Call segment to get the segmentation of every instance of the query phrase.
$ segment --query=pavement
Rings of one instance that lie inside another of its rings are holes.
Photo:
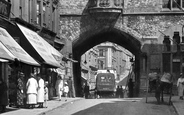
[[[3,113],[0,114],[5,115],[22,115],[26,114],[27,115],[44,115],[44,114],[57,108],[66,104],[76,102],[74,101],[78,101],[85,98],[75,97],[77,98],[65,98],[63,97],[60,102],[58,99],[55,99],[47,101],[47,108],[37,108],[31,109],[19,108],[7,107],[7,112]],[[172,96],[172,100],[171,98],[172,104],[173,106],[176,111],[177,114],[180,115],[184,115],[184,100],[179,100],[179,97],[177,96]],[[154,97],[148,97],[147,99],[148,101],[155,100]]]
[[[176,111],[178,115],[184,115],[184,100],[179,100],[179,96],[173,96],[172,99],[172,104]]]
[[[21,108],[7,107],[7,111],[5,113],[1,113],[0,115],[2,114],[3,115],[43,115],[47,112],[51,111],[63,105],[70,103],[72,103],[79,100],[83,99],[85,98],[77,98],[79,97],[73,98],[68,98],[62,97],[60,102],[57,98],[53,98],[52,100],[47,101],[46,107],[44,103],[44,108],[35,108],[33,109]]]

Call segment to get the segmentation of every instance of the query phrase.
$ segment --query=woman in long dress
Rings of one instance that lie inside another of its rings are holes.
[[[179,77],[177,83],[178,91],[179,99],[183,100],[183,96],[184,86],[184,77],[182,73],[180,75],[180,79]]]
[[[44,98],[44,80],[40,77],[42,76],[38,75],[38,86],[37,99],[37,103],[39,104],[38,108],[43,108]]]
[[[30,77],[27,82],[26,84],[27,94],[27,103],[29,106],[29,108],[34,108],[37,103],[37,92],[38,84],[36,79],[35,78],[34,74],[32,73],[31,72]]]
[[[22,106],[23,108],[24,102],[24,79],[23,81],[24,77],[24,74],[21,72],[20,71],[18,80],[17,83],[18,81],[17,88],[17,108],[20,108]]]
[[[63,79],[61,75],[58,75],[58,79],[57,79],[55,87],[57,95],[59,99],[59,101],[61,101],[61,97],[63,94]]]

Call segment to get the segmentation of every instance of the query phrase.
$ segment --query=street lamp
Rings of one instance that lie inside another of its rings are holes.
[[[85,55],[85,59],[84,64],[87,64],[86,57],[86,53]]]

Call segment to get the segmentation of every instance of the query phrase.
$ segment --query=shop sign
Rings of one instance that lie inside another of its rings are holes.
[[[10,13],[11,5],[10,3],[5,1],[6,0],[0,0],[0,16],[7,18],[9,18]]]

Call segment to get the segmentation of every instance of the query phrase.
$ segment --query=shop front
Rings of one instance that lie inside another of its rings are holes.
[[[0,0],[0,7],[1,5],[0,12],[0,71],[1,79],[3,79],[8,87],[7,96],[10,96],[6,99],[9,99],[9,104],[16,104],[16,96],[17,84],[18,74],[20,71],[24,73],[26,75],[24,76],[29,76],[30,73],[34,67],[38,67],[41,65],[33,58],[20,46],[19,42],[14,39],[10,34],[8,30],[9,27],[13,25],[14,25],[9,19],[10,12],[11,6],[10,2],[8,2],[4,0]],[[14,30],[11,31],[14,32]]]
[[[55,82],[54,82],[57,77],[57,73],[56,69],[61,67],[60,62],[60,61],[62,58],[62,54],[58,51],[51,45],[46,41],[36,32],[30,28],[29,28],[25,25],[14,22],[15,25],[10,28],[9,29],[10,32],[13,27],[14,32],[11,32],[11,34],[15,37],[13,38],[18,38],[18,40],[16,40],[20,42],[20,44],[24,50],[28,52],[30,56],[31,56],[40,63],[41,66],[37,68],[34,68],[34,72],[35,74],[40,73],[43,79],[49,83],[50,97],[52,97],[55,95],[54,88]]]
[[[32,72],[32,68],[41,66],[40,65],[37,61],[36,61],[20,46],[11,36],[4,28],[0,27],[0,39],[2,49],[4,46],[5,48],[3,50],[9,52],[6,54],[9,54],[13,60],[13,62],[5,63],[1,64],[1,66],[2,74],[6,74],[1,76],[7,76],[3,78],[6,81],[7,85],[9,88],[9,96],[10,104],[16,105],[16,92],[17,80],[19,76],[18,73],[21,72],[23,72],[27,77]],[[7,57],[5,54],[1,54],[2,59],[3,58]],[[8,49],[5,49],[6,48]]]

